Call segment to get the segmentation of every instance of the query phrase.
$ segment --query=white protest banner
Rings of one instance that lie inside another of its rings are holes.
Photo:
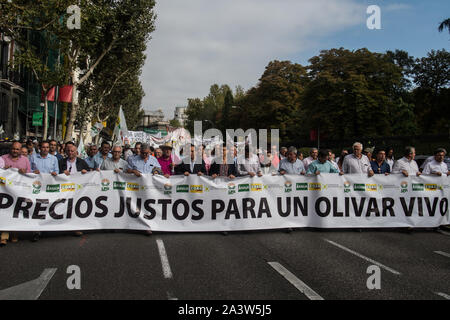
[[[0,170],[0,231],[47,231],[109,229],[125,229],[188,232],[193,231],[218,231],[249,230],[303,227],[330,228],[431,227],[449,224],[450,178],[433,176],[407,177],[402,175],[376,176],[324,174],[317,176],[283,176],[243,177],[234,179],[191,176],[175,176],[167,179],[162,176],[117,174],[112,171],[93,172],[68,176],[63,174],[53,177],[47,174],[36,175],[32,174],[21,175],[14,169]]]

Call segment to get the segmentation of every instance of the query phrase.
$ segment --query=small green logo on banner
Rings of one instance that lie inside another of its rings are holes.
[[[284,183],[285,187],[285,192],[291,192],[292,190],[292,182],[288,181]]]
[[[308,184],[306,183],[296,183],[296,190],[299,191],[307,191],[308,189]]]
[[[113,184],[113,189],[116,190],[125,190],[126,184],[126,182],[121,182],[115,181]]]
[[[406,193],[408,190],[408,182],[406,181],[402,181],[400,185],[401,189],[401,193]]]
[[[344,181],[344,193],[352,192],[351,191],[351,187],[350,189],[351,185],[350,182],[346,181],[345,183]]]
[[[188,193],[189,191],[189,185],[178,185],[176,188],[176,192],[179,193]]]
[[[46,192],[52,193],[57,192],[61,191],[60,190],[60,184],[54,184],[52,185],[47,185],[46,188]]]
[[[238,192],[249,192],[250,190],[249,184],[239,184],[238,187]]]
[[[424,184],[414,184],[413,182],[412,186],[412,190],[415,191],[424,191]]]
[[[103,191],[107,191],[109,190],[110,182],[108,179],[103,179],[101,183],[102,187],[101,190]]]
[[[164,185],[164,194],[168,195],[172,193],[172,185],[168,183]]]
[[[35,194],[39,194],[41,190],[42,185],[40,181],[34,181],[32,185],[33,189],[32,193]]]
[[[229,183],[228,186],[228,194],[235,194],[236,190],[236,185],[233,183]]]
[[[354,184],[353,187],[354,191],[366,191],[366,189],[365,184]]]

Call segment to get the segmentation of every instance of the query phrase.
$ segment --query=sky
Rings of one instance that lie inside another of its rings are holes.
[[[450,35],[447,30],[439,34],[437,28],[439,23],[450,16],[450,1],[442,0],[293,0],[157,0],[155,11],[157,15],[156,26],[146,52],[147,58],[140,78],[145,94],[142,103],[144,110],[163,110],[167,119],[173,119],[175,106],[187,106],[187,98],[202,98],[207,95],[212,84],[227,84],[233,89],[239,84],[246,90],[256,85],[266,66],[271,60],[287,60],[304,65],[322,50],[341,47],[352,50],[365,47],[374,52],[401,49],[416,57],[424,57],[430,50],[450,49]],[[380,9],[381,29],[370,30],[367,26],[367,20],[374,14],[366,12],[370,5],[377,5]]]

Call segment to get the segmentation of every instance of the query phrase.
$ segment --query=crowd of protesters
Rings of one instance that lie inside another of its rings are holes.
[[[177,156],[172,153],[173,147],[169,144],[160,145],[157,149],[145,143],[136,143],[134,147],[111,146],[109,142],[103,141],[99,147],[94,144],[87,146],[87,156],[83,159],[79,156],[77,146],[72,142],[62,143],[52,140],[40,142],[29,140],[25,143],[15,141],[11,145],[9,153],[0,157],[0,169],[16,168],[20,174],[32,173],[47,173],[55,176],[59,174],[71,175],[77,173],[85,174],[92,171],[108,170],[133,174],[139,177],[143,174],[161,175],[167,178],[173,175],[186,175],[195,174],[200,176],[225,177],[232,179],[238,176],[257,176],[281,174],[318,175],[322,173],[347,174],[363,174],[371,177],[376,174],[388,175],[392,173],[403,174],[404,176],[425,174],[438,175],[450,175],[450,171],[444,160],[447,153],[445,149],[439,148],[419,167],[414,159],[416,154],[414,147],[409,146],[404,149],[403,157],[395,161],[392,148],[364,148],[361,143],[355,142],[350,150],[343,149],[337,159],[331,150],[312,148],[307,158],[294,147],[281,147],[279,153],[276,146],[263,150],[258,149],[253,153],[249,145],[245,145],[243,154],[238,155],[238,148],[234,146],[231,151],[224,144],[218,157],[214,155],[214,151],[207,150],[202,146],[198,148],[191,145],[189,154]],[[8,232],[2,232],[0,245],[5,245],[10,236]],[[11,234],[11,242],[17,242],[16,234]],[[38,241],[40,234],[34,233],[32,239]],[[82,235],[81,231],[75,234]]]

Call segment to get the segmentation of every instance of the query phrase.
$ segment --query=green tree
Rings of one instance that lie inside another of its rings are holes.
[[[182,126],[178,119],[173,119],[169,121],[169,125],[174,128],[178,128],[182,127]]]
[[[409,119],[391,118],[393,114],[399,114],[398,109],[404,105],[398,94],[398,89],[403,86],[402,68],[392,62],[392,56],[371,52],[365,48],[353,51],[341,48],[322,51],[320,55],[311,58],[309,67],[311,80],[305,92],[302,128],[304,138],[310,130],[320,127],[320,131],[329,137],[341,138],[348,137],[381,136],[395,134],[394,130],[401,128],[402,132],[412,133]]]
[[[416,60],[416,65],[414,69],[414,81],[417,87],[413,91],[415,102],[415,113],[418,119],[418,123],[422,133],[442,133],[443,130],[447,130],[450,122],[450,53],[444,49],[437,51],[433,50],[426,55],[428,56]]]
[[[438,28],[439,32],[442,32],[445,28],[449,30],[449,34],[450,32],[450,18],[443,20],[440,24]]]
[[[154,0],[100,0],[96,1],[86,0],[79,0],[78,5],[81,10],[81,29],[71,29],[67,28],[67,22],[70,17],[67,13],[67,8],[73,4],[73,0],[52,0],[44,1],[26,0],[9,2],[2,0],[2,19],[0,23],[0,29],[19,35],[24,30],[30,30],[43,31],[46,37],[57,40],[54,49],[66,58],[65,71],[73,87],[73,98],[67,126],[65,141],[71,140],[75,122],[79,112],[79,87],[85,83],[93,74],[98,65],[115,49],[129,46],[139,33],[146,42],[150,39],[150,34],[154,29],[154,22],[155,16],[153,12]],[[36,58],[40,56],[35,52],[31,52]]]
[[[236,110],[240,119],[239,123],[241,128],[246,129],[250,128],[263,129],[279,129],[280,138],[286,140],[297,136],[300,117],[302,96],[305,87],[309,81],[308,78],[306,68],[298,64],[294,64],[289,61],[275,61],[269,63],[259,81],[258,85],[248,90],[246,94],[239,103],[239,110]]]
[[[222,107],[221,119],[220,123],[222,132],[225,132],[225,130],[230,128],[230,112],[232,107],[234,103],[234,99],[231,90],[228,90],[225,95],[223,109]]]

